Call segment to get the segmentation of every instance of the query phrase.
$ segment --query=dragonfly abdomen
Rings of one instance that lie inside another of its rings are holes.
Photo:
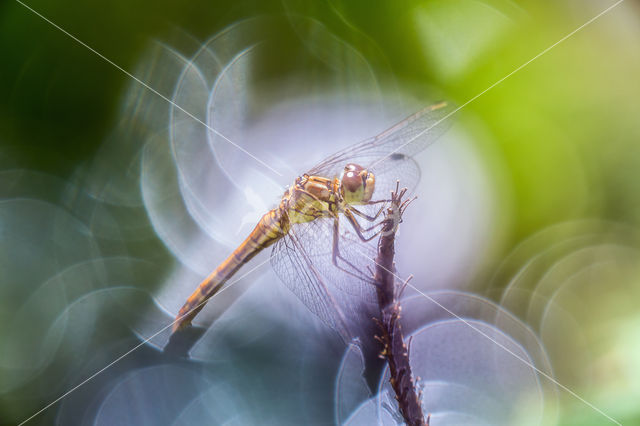
[[[207,277],[202,281],[198,287],[187,300],[180,310],[173,326],[174,332],[189,325],[193,319],[204,306],[209,298],[216,294],[229,279],[245,264],[261,251],[274,243],[288,233],[288,222],[282,213],[282,209],[278,208],[270,211],[263,216],[249,236]]]

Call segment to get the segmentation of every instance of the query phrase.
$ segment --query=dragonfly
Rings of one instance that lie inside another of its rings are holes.
[[[375,288],[370,274],[366,274],[367,264],[375,256],[375,247],[372,242],[379,234],[382,221],[378,220],[391,193],[399,180],[404,187],[415,188],[420,177],[420,168],[412,157],[437,140],[450,126],[448,118],[454,111],[449,103],[441,102],[422,109],[379,134],[335,153],[300,176],[284,193],[278,206],[264,214],[248,237],[208,276],[203,280],[181,308],[173,324],[174,333],[189,326],[208,300],[219,291],[235,273],[261,251],[273,245],[270,261],[274,270],[281,280],[311,311],[348,341],[357,336],[359,318],[376,300]]]

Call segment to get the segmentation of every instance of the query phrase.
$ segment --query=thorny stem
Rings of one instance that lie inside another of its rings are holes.
[[[390,205],[385,212],[385,218],[382,232],[379,240],[374,279],[377,285],[377,296],[380,309],[380,318],[375,319],[380,329],[380,335],[376,337],[382,346],[381,357],[387,360],[390,372],[390,382],[395,394],[401,415],[409,426],[429,426],[429,417],[425,419],[420,402],[420,394],[416,389],[413,379],[409,359],[409,352],[403,336],[399,321],[401,310],[397,297],[394,276],[395,269],[394,260],[395,249],[394,245],[396,230],[405,209],[412,200],[402,200],[407,188],[400,190],[398,182],[392,196]]]

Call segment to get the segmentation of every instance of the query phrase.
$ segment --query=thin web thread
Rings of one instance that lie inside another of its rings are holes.
[[[203,301],[184,314],[175,318],[174,321],[153,334],[96,372],[63,394],[29,417],[21,422],[18,426],[22,426],[73,392],[100,374],[138,349],[146,344],[154,338],[171,327],[177,322],[214,297],[220,294],[245,277],[260,267],[269,262],[269,258],[254,267],[212,296],[203,300]]]
[[[467,101],[424,130],[419,133],[408,141],[376,161],[371,166],[371,168],[383,161],[429,131],[448,118],[490,90],[543,55],[593,22],[610,11],[625,0],[619,0],[614,4],[601,12],[597,15],[568,34],[523,64],[491,85],[490,86]]]
[[[238,149],[274,173],[279,176],[283,175],[263,161],[242,147],[235,143],[227,137],[200,119],[153,88],[149,85],[132,74],[93,48],[70,33],[47,18],[20,0],[14,0],[18,3],[35,14],[54,27],[116,68],[132,79],[182,112]]]
[[[617,421],[564,385],[560,383],[552,377],[538,368],[491,337],[471,324],[463,318],[459,316],[443,305],[414,286],[407,280],[404,280],[394,273],[383,266],[377,263],[375,259],[371,259],[364,253],[358,250],[362,255],[376,264],[397,278],[397,279],[416,291],[421,295],[441,308],[449,314],[456,318],[475,331],[492,342],[499,347],[532,369],[570,394],[580,401],[608,419],[615,424],[621,425],[621,423]]]
[[[60,31],[104,60],[146,88],[219,136],[279,176],[283,175],[243,148],[236,144],[225,136],[180,106],[100,53],[65,30],[20,0],[14,0],[18,3]],[[398,148],[373,164],[375,165],[425,133],[482,95],[550,50],[602,16],[624,1],[620,0],[597,15],[564,37],[481,92]],[[130,354],[173,325],[177,321],[183,317],[177,318],[170,324],[143,341],[101,369],[19,424],[19,426],[23,425],[61,400]],[[571,394],[578,399],[616,424],[621,424],[561,384],[485,334],[413,286],[409,285],[425,297],[429,299],[451,314],[465,323],[470,327],[496,344]],[[219,294],[259,267],[269,261],[264,261],[249,271],[240,278],[218,292]],[[182,316],[187,315],[202,304],[206,303],[210,299],[207,299]]]

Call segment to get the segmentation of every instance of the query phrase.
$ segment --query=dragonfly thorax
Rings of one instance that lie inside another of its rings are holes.
[[[340,177],[340,194],[344,202],[348,204],[360,204],[365,203],[371,200],[375,187],[375,175],[361,166],[354,163],[348,163],[345,167]]]

